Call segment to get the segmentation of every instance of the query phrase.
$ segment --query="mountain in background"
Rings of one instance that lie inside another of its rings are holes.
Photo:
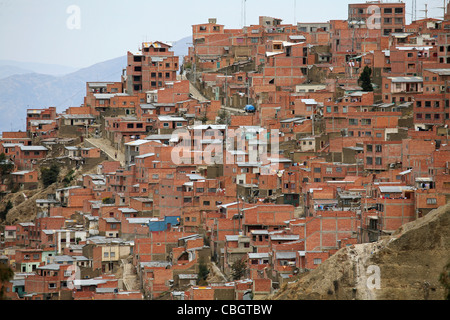
[[[32,73],[33,73],[33,71],[28,69],[18,67],[9,65],[0,65],[0,79],[6,78],[10,76],[23,74]]]
[[[0,111],[1,115],[0,122],[0,133],[4,131],[26,131],[26,110],[32,108],[45,108],[53,106],[57,108],[57,112],[61,112],[65,110],[69,107],[77,107],[83,104],[86,91],[86,82],[95,81],[112,81],[117,82],[121,80],[122,71],[126,68],[127,62],[127,56],[120,57],[96,64],[61,76],[57,76],[50,74],[56,70],[50,64],[48,69],[41,73],[34,72],[29,70],[30,65],[24,65],[22,67],[16,67],[16,73],[1,79],[1,60],[0,63]],[[176,55],[180,56],[180,64],[182,64],[182,59],[188,52],[189,42],[192,42],[191,37],[186,37],[174,43],[172,49]],[[13,65],[8,71],[6,67],[4,72],[14,72]],[[44,66],[43,64],[35,64],[37,65]]]
[[[173,43],[172,50],[174,53],[180,57],[180,65],[183,64],[183,58],[188,55],[188,48],[193,45],[192,44],[192,37],[189,36],[181,39]]]
[[[46,108],[52,106],[57,107],[57,112],[61,112],[72,106],[79,106],[83,103],[86,90],[86,82],[93,81],[120,81],[121,74],[123,69],[126,65],[126,56],[117,58],[100,63],[63,76],[55,76],[35,73],[14,75],[0,80],[0,111],[2,115],[0,122],[0,131],[15,131],[20,130],[24,131],[26,127],[26,110],[30,108]]]
[[[79,69],[72,67],[53,64],[49,64],[28,62],[23,62],[8,60],[0,60],[0,79],[2,79],[15,74],[33,73],[48,74],[46,75],[60,76],[72,73]],[[16,73],[13,71],[16,70]]]

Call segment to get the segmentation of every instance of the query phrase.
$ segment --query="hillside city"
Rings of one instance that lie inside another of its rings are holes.
[[[1,299],[18,300],[265,300],[289,283],[319,268],[342,249],[377,242],[450,202],[449,160],[450,66],[450,6],[442,19],[417,19],[406,25],[406,3],[373,1],[348,5],[348,19],[314,23],[283,24],[282,19],[262,15],[256,23],[239,29],[228,29],[213,17],[192,26],[192,44],[186,57],[175,56],[171,44],[157,40],[141,43],[139,51],[128,51],[121,78],[103,82],[87,82],[84,103],[60,112],[52,106],[26,110],[26,131],[2,132],[0,144],[0,267],[8,275],[2,283]]]

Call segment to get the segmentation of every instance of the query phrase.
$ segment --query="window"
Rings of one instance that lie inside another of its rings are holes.
[[[371,145],[367,145],[366,148],[367,152],[372,152],[373,150],[373,146]]]
[[[403,12],[403,8],[395,8],[395,12],[394,10],[395,14],[402,14]]]
[[[373,163],[373,158],[371,157],[366,157],[366,164],[368,165],[372,165]]]
[[[332,167],[327,167],[326,170],[327,175],[328,174],[332,174],[332,170],[333,172]]]
[[[315,173],[320,173],[321,172],[321,168],[319,167],[315,167],[314,170]]]
[[[375,160],[376,165],[382,165],[382,158],[381,157],[377,157],[375,158],[376,162]]]
[[[384,11],[385,14],[392,14],[392,8],[385,8]]]
[[[382,152],[382,145],[376,145],[375,147],[375,151],[378,152]]]
[[[349,125],[358,125],[358,120],[356,119],[349,119]]]
[[[316,265],[320,265],[322,261],[321,258],[314,258],[313,262],[315,266]]]
[[[206,206],[210,206],[210,201],[203,201],[203,205]]]
[[[104,252],[104,258],[108,258],[109,257],[109,253],[108,252]]]
[[[427,198],[427,204],[432,205],[438,204],[437,203],[437,199],[435,198]]]
[[[196,192],[199,193],[203,193],[204,192],[204,188],[196,188]]]

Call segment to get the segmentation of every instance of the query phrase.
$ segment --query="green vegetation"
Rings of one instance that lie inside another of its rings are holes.
[[[14,164],[8,160],[5,154],[1,152],[0,157],[0,177],[4,177],[3,176],[8,174],[11,173],[14,168]]]
[[[231,118],[229,112],[228,112],[224,110],[220,110],[218,114],[219,119],[217,120],[217,124],[226,124],[230,125],[231,123]]]
[[[64,177],[63,181],[65,185],[65,187],[69,186],[69,184],[73,181],[74,177],[73,175],[75,171],[73,169]]]
[[[102,201],[103,204],[113,204],[115,203],[115,199],[114,198],[106,197],[108,198],[103,198]]]
[[[243,260],[237,260],[231,267],[233,280],[238,280],[242,278],[245,274],[247,269],[246,261],[242,259]]]
[[[5,288],[3,284],[7,282],[13,278],[14,274],[13,270],[8,266],[2,263],[0,263],[0,282],[1,286],[0,291],[0,300],[6,300],[5,295]]]
[[[372,69],[370,67],[366,66],[365,66],[363,71],[360,76],[359,81],[361,84],[362,89],[366,92],[374,90],[372,84],[371,77],[372,73]]]
[[[440,275],[439,282],[444,286],[445,290],[445,295],[444,299],[449,300],[450,300],[450,263],[448,263],[445,267],[443,271]]]
[[[206,280],[209,274],[209,271],[207,266],[203,259],[200,259],[199,263],[199,267],[197,284],[200,285],[206,285],[207,283],[207,281]]]
[[[9,200],[6,205],[4,210],[0,211],[0,220],[6,220],[6,216],[10,209],[12,209],[13,205],[11,201]]]
[[[59,166],[55,164],[54,164],[49,168],[41,168],[41,176],[44,187],[47,187],[56,182],[57,182],[59,176],[60,170]]]

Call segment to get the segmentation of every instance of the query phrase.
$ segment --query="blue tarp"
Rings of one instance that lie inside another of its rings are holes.
[[[247,105],[245,108],[245,111],[248,112],[253,112],[257,109],[255,107],[251,105]]]
[[[153,232],[162,231],[166,231],[168,225],[174,226],[179,225],[180,217],[181,216],[167,216],[169,217],[164,217],[164,220],[156,221],[150,221],[148,225],[149,225],[149,231]]]

